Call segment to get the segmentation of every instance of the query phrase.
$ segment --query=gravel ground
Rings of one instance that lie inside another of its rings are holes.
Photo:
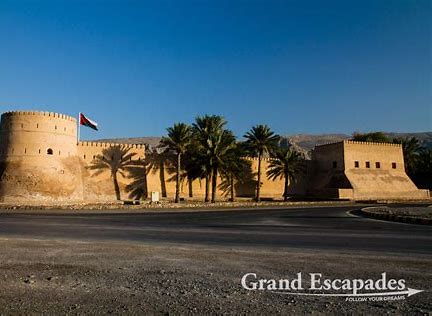
[[[200,211],[204,209],[213,209],[211,210],[259,207],[268,207],[311,206],[334,205],[354,205],[357,203],[350,201],[289,201],[285,202],[281,200],[255,202],[248,199],[239,200],[234,202],[223,201],[219,201],[215,203],[208,203],[201,201],[183,201],[179,203],[175,203],[165,200],[153,203],[149,201],[142,201],[137,205],[129,204],[133,201],[100,202],[98,203],[85,202],[77,203],[68,203],[48,202],[44,204],[39,202],[15,203],[8,203],[0,202],[0,213],[15,213],[18,211],[21,213],[40,213],[41,210],[48,212],[52,211],[58,213],[62,211],[69,211],[73,210],[80,211],[93,212],[97,213],[101,211],[105,213],[116,212],[144,212],[165,210],[176,211],[182,211],[185,209]]]
[[[428,207],[427,206],[423,207],[400,207],[396,208],[392,207],[379,207],[371,209],[370,210],[376,213],[395,215],[401,216],[405,216],[432,219],[432,207]]]
[[[432,256],[398,256],[370,253],[347,254],[331,252],[247,249],[166,245],[145,245],[141,243],[101,242],[82,242],[62,240],[45,240],[0,238],[0,314],[80,314],[84,313],[101,314],[109,313],[144,314],[282,314],[310,313],[319,314],[384,314],[388,313],[405,314],[432,314],[432,295],[430,291],[432,276]],[[325,277],[354,278],[378,278],[382,272],[387,272],[388,277],[405,279],[409,287],[426,291],[401,301],[387,302],[347,302],[342,298],[296,297],[260,291],[249,291],[242,289],[240,282],[242,275],[248,272],[255,272],[259,275],[270,278],[281,278],[292,277],[300,271],[304,273],[321,272]]]

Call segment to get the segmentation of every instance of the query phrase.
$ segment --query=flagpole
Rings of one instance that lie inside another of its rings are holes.
[[[79,112],[78,117],[78,123],[77,136],[77,140],[79,144],[80,138],[80,124],[81,126],[80,122],[81,112]]]

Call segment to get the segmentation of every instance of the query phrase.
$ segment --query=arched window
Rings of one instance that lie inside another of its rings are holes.
[[[50,148],[48,148],[47,151],[47,155],[53,155],[53,150]]]

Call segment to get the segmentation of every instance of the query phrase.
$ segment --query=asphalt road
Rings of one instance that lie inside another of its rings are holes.
[[[347,251],[353,253],[361,251],[370,251],[382,253],[393,253],[405,255],[414,254],[432,254],[432,227],[380,221],[354,216],[348,211],[356,209],[352,206],[336,207],[325,207],[248,210],[229,211],[167,212],[140,214],[82,214],[58,215],[0,214],[0,237],[8,237],[86,240],[128,240],[149,243],[169,243],[224,246],[225,247],[261,247],[269,249],[292,248]]]

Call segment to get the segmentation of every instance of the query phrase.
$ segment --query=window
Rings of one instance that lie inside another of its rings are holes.
[[[39,155],[41,152],[40,148],[38,151]]]
[[[354,164],[355,168],[359,168],[359,161],[355,161]]]
[[[25,148],[24,152],[26,155],[27,151],[26,148]]]
[[[392,162],[392,169],[396,169],[397,167],[397,166],[396,162]]]
[[[332,166],[333,164],[333,168],[337,168],[337,161],[333,161]]]
[[[57,126],[55,126],[55,130],[57,130]]]
[[[375,165],[378,170],[380,167],[380,162],[376,162]]]
[[[53,150],[50,148],[48,148],[47,151],[47,155],[53,155]]]
[[[365,167],[368,168],[370,168],[370,162],[368,161],[365,162]]]
[[[61,151],[59,151],[59,155],[61,155]]]
[[[39,124],[36,124],[36,128],[39,128]]]
[[[86,159],[86,155],[83,155],[83,159]]]

